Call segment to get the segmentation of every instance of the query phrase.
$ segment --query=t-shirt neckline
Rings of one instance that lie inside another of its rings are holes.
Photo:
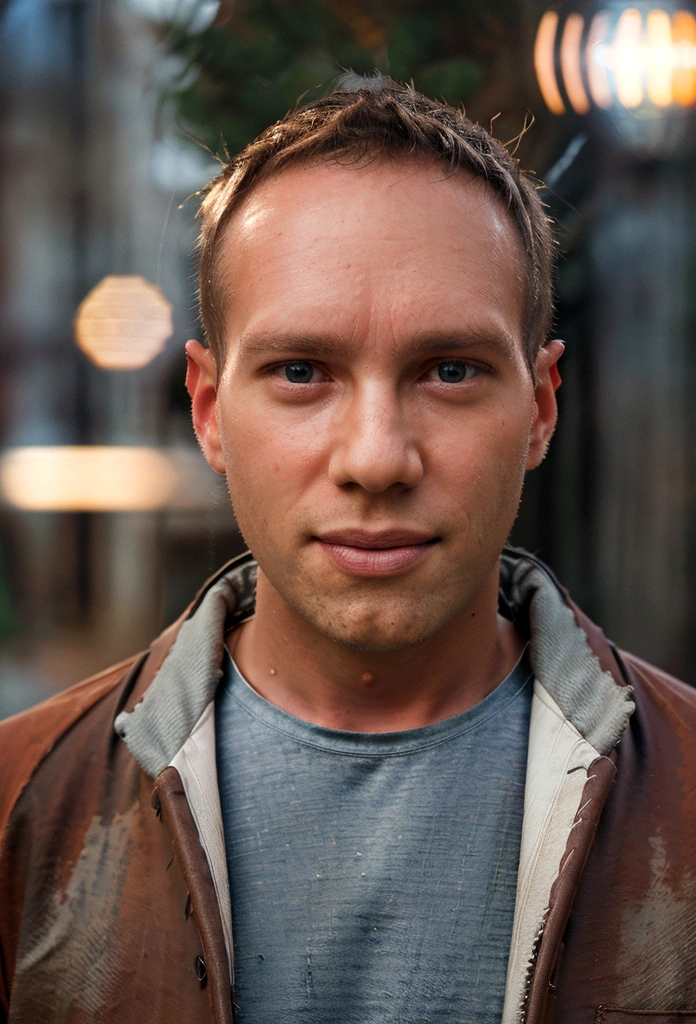
[[[262,697],[244,678],[226,648],[224,655],[222,685],[241,710],[265,726],[302,744],[337,754],[360,756],[401,756],[443,743],[479,728],[486,722],[501,713],[527,690],[530,695],[533,675],[526,646],[514,668],[487,696],[465,711],[432,724],[409,730],[383,733],[364,733],[333,729],[303,720],[283,710]]]

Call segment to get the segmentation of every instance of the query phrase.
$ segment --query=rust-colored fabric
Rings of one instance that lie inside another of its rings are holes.
[[[0,723],[0,1023],[13,1024],[231,1024],[234,1014],[223,931],[209,867],[176,769],[169,767],[155,781],[144,774],[112,727],[116,714],[138,702],[163,662],[184,616],[139,659],[132,659],[16,718]],[[643,1018],[653,1024],[676,1024],[696,1015],[696,692],[636,659],[614,651],[597,628],[574,611],[603,667],[635,689],[636,711],[613,756],[597,758],[591,767],[529,971],[525,1018],[528,1024],[635,1024]]]
[[[621,670],[634,689],[636,711],[615,753],[616,778],[607,798],[568,918],[562,945],[548,961],[558,960],[555,979],[548,969],[538,980],[539,1007],[534,1019],[569,1024],[594,1024],[596,1019],[616,1024],[630,1011],[661,1013],[672,1024],[674,1011],[696,1011],[696,691],[631,656],[617,654]],[[560,944],[558,935],[547,934],[549,945]],[[616,1008],[603,1010],[604,1017],[597,1017],[599,1006]]]
[[[603,1006],[598,1008],[594,1024],[686,1024],[696,1021],[696,1011],[676,1011],[672,1013],[667,1013],[651,1011],[636,1011],[615,1007]]]
[[[69,730],[71,726],[105,694],[122,682],[124,677],[139,659],[131,658],[63,692],[39,705],[29,714],[15,716],[2,723],[2,778],[0,788],[0,835],[15,803],[28,781],[33,770],[51,750],[55,742]]]
[[[153,786],[113,731],[113,721],[127,696],[128,675],[121,671],[121,681],[101,696],[105,684],[94,683],[92,708],[73,723],[41,762],[14,806],[0,844],[0,948],[2,956],[1,1019],[16,1024],[48,1024],[70,1022],[161,1024],[178,1022],[227,1024],[230,1018],[228,985],[223,1008],[213,1008],[213,997],[220,1001],[221,987],[199,982],[198,958],[207,962],[194,908],[210,906],[209,878],[198,872],[195,894],[174,853],[171,823],[152,807]],[[5,738],[35,729],[35,716],[46,716],[45,707],[0,725],[0,748],[4,771]],[[176,822],[178,844],[189,843],[193,821],[184,829],[182,813]],[[224,949],[207,959],[225,957]],[[82,705],[85,689],[76,691]]]
[[[232,1024],[233,1017],[230,996],[230,971],[216,895],[208,862],[199,840],[198,835],[178,772],[172,766],[160,774],[153,798],[153,807],[161,811],[164,822],[170,826],[176,858],[191,896],[187,912],[194,915],[203,947],[203,956],[197,967],[198,979],[211,987],[211,1003],[215,1024]]]
[[[615,778],[615,766],[613,760],[606,757],[598,757],[589,767],[588,776],[560,866],[558,875],[551,889],[549,907],[537,958],[530,976],[526,1002],[526,1010],[529,1020],[549,1020],[547,1001],[550,991],[549,980],[553,977],[567,922],[604,805]]]

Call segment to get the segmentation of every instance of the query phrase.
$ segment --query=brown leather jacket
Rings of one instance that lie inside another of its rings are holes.
[[[255,566],[247,554],[211,579],[189,610],[149,650],[0,725],[0,1021],[12,1024],[156,1024],[231,1024],[234,1014],[230,905],[215,772],[212,703],[220,671],[224,632],[253,610]],[[528,637],[535,680],[521,855],[503,1023],[619,1024],[644,1018],[656,1024],[696,1021],[696,692],[637,659],[618,652],[570,601],[545,567],[525,554],[507,548],[501,560],[501,605]]]

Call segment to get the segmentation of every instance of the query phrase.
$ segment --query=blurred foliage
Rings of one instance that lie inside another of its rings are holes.
[[[524,141],[520,156],[544,163],[557,128],[543,111],[533,74],[532,51],[539,6],[519,0],[298,0],[240,0],[232,6],[223,5],[215,23],[198,34],[189,34],[183,26],[170,26],[165,41],[170,52],[180,57],[182,73],[169,95],[183,130],[207,145],[215,154],[235,153],[271,123],[283,116],[297,101],[325,94],[342,70],[366,74],[377,69],[428,94],[457,105],[465,104],[468,115],[487,126],[497,115],[496,134],[505,142],[519,133],[530,111],[543,120]]]

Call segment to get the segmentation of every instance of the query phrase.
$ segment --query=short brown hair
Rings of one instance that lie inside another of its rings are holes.
[[[537,350],[545,343],[551,325],[553,240],[550,223],[536,188],[507,149],[486,130],[466,118],[464,112],[380,76],[367,80],[349,74],[332,94],[292,110],[234,157],[206,189],[199,211],[201,226],[198,245],[200,273],[200,312],[207,342],[220,368],[223,361],[224,304],[219,285],[218,259],[220,242],[231,215],[259,182],[294,164],[375,156],[408,160],[433,159],[446,164],[451,172],[462,170],[484,179],[493,192],[503,200],[518,229],[526,259],[526,295],[525,354],[533,376]]]

